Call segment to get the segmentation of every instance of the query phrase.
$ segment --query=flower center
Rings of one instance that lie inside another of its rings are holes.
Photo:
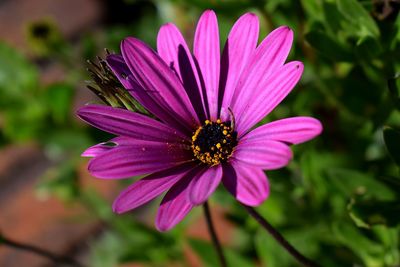
[[[192,137],[192,149],[195,157],[204,163],[211,165],[216,165],[227,160],[231,156],[233,149],[237,143],[237,134],[234,130],[230,125],[230,122],[222,122],[219,118],[215,123],[206,119],[205,123],[196,130]]]

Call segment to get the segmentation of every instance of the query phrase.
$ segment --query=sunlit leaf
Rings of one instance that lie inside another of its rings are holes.
[[[344,16],[351,25],[358,28],[357,34],[359,38],[363,38],[367,36],[378,37],[379,35],[379,29],[373,19],[363,7],[357,0],[337,0],[338,9]]]

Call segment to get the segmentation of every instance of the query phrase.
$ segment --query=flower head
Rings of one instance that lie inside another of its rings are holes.
[[[109,55],[105,61],[125,88],[146,110],[153,114],[156,119],[124,109],[97,105],[88,105],[78,111],[79,117],[93,126],[118,136],[108,142],[96,145],[86,150],[82,155],[92,157],[88,167],[90,173],[98,178],[113,179],[149,174],[126,188],[113,203],[113,210],[118,214],[134,209],[167,191],[160,205],[156,220],[156,227],[162,231],[170,229],[182,220],[192,208],[205,202],[221,182],[238,201],[249,206],[259,206],[269,195],[269,185],[264,170],[278,169],[288,164],[293,156],[289,145],[301,143],[313,138],[321,132],[322,126],[318,120],[308,117],[293,117],[272,122],[251,130],[254,125],[267,115],[282,101],[298,82],[303,71],[303,63],[296,61],[285,63],[292,44],[293,32],[289,27],[280,27],[273,31],[258,45],[259,23],[256,15],[248,13],[239,18],[231,30],[221,56],[219,44],[219,34],[216,15],[213,11],[205,11],[197,24],[192,54],[177,27],[170,23],[162,26],[157,37],[157,53],[139,39],[129,37],[121,42],[121,55]]]

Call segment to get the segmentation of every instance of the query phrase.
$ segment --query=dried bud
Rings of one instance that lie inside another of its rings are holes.
[[[87,69],[92,79],[88,83],[87,88],[97,95],[104,103],[110,106],[119,108],[123,108],[149,116],[150,115],[132,96],[123,86],[118,79],[111,70],[104,59],[98,56],[97,59],[97,63],[90,60],[87,61],[89,65]],[[111,53],[106,49],[107,57]]]

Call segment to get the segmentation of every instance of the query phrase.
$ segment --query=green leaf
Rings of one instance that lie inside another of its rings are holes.
[[[390,227],[394,227],[398,225],[400,221],[400,205],[398,201],[378,201],[370,199],[371,200],[361,200],[358,198],[353,198],[348,207],[349,214],[357,226],[365,228],[371,228],[372,225],[386,225]]]
[[[355,53],[357,53],[358,58],[364,61],[369,63],[380,56],[382,52],[382,48],[379,42],[379,40],[377,40],[369,36],[366,36],[359,41],[355,47]]]
[[[200,257],[203,262],[204,266],[208,266],[212,267],[220,265],[215,249],[212,244],[208,242],[196,239],[189,239],[189,243],[192,248]],[[251,267],[255,265],[250,261],[235,251],[229,248],[223,247],[224,255],[226,259],[228,266],[232,266]]]
[[[71,161],[63,162],[60,165],[50,169],[46,172],[42,178],[42,182],[38,186],[37,191],[40,196],[46,197],[52,194],[56,195],[59,198],[64,201],[74,201],[79,195],[81,190],[79,186],[78,180],[78,176],[75,164],[75,162]]]
[[[391,48],[394,49],[395,49],[396,45],[400,44],[400,16],[397,16],[397,18],[395,22],[394,21],[394,25],[396,29],[396,34],[393,39],[391,43]]]
[[[385,250],[383,246],[373,241],[364,235],[363,234],[360,229],[356,228],[354,225],[348,224],[344,222],[334,222],[332,229],[334,235],[341,244],[349,248],[363,260],[366,266],[370,267],[375,266],[383,266],[383,255],[385,254]]]
[[[379,34],[379,29],[374,20],[357,0],[337,0],[338,9],[344,16],[350,24],[358,29],[356,33],[359,38],[363,38],[367,36],[378,37],[380,33]]]
[[[284,267],[291,266],[295,263],[293,259],[287,253],[276,241],[272,236],[266,233],[264,229],[259,229],[256,234],[254,238],[256,251],[259,258],[262,263],[262,266],[267,267],[265,266],[272,267]]]
[[[390,92],[392,96],[397,97],[397,98],[400,97],[400,89],[397,83],[395,82],[399,79],[400,75],[400,74],[399,74],[394,77],[389,79],[388,80],[388,86],[389,92]]]
[[[392,188],[396,193],[397,194],[400,196],[400,178],[398,177],[397,177],[386,175],[379,177],[380,180],[388,186]]]
[[[103,234],[96,242],[91,242],[90,247],[90,253],[89,257],[91,266],[103,267],[118,266],[119,260],[122,256],[123,250],[121,250],[121,244],[123,241],[121,237],[114,233],[109,231]]]
[[[319,1],[313,1],[305,0],[301,0],[301,4],[303,8],[307,14],[309,16],[313,19],[318,20],[322,20],[323,18],[323,12],[322,7]]]
[[[326,26],[328,32],[332,32],[335,33],[335,36],[338,36],[340,31],[342,31],[342,24],[345,19],[342,13],[340,12],[339,11],[337,6],[335,2],[323,1],[322,6],[323,4],[324,23]]]
[[[268,233],[263,229],[260,226],[254,237],[256,252],[261,261],[263,266],[274,267],[297,266],[294,258]],[[302,226],[290,229],[286,229],[285,231],[280,231],[287,241],[301,252],[302,254],[310,257],[318,252],[319,248],[318,241],[322,239],[321,236],[326,236],[328,232],[324,225],[317,225],[311,223],[312,227],[308,226]]]
[[[45,119],[46,115],[46,109],[38,99],[31,99],[30,103],[16,105],[12,107],[4,113],[4,126],[3,130],[5,135],[11,140],[18,141],[30,140],[35,138],[43,134],[43,129],[46,125]]]
[[[71,154],[75,156],[78,155],[85,149],[93,143],[93,142],[85,132],[72,128],[59,128],[50,130],[40,136],[40,140],[45,146],[45,150],[48,155],[53,159],[61,159],[67,155]]]
[[[376,199],[384,201],[392,201],[395,197],[395,193],[388,187],[384,184],[367,173],[361,172],[356,170],[344,169],[332,169],[328,171],[328,173],[334,186],[348,197],[351,197],[355,195],[360,195],[369,196]]]
[[[374,225],[371,230],[377,238],[383,245],[385,249],[385,256],[384,258],[385,266],[395,266],[399,264],[400,262],[400,254],[399,245],[400,245],[399,241],[400,237],[398,234],[398,228],[389,228],[385,226],[381,225]]]
[[[387,83],[388,85],[389,92],[397,109],[400,110],[400,88],[399,84],[400,78],[399,80],[400,74],[396,74],[395,77],[388,79]],[[400,33],[400,28],[399,31]]]
[[[385,127],[383,131],[383,135],[386,146],[387,149],[390,155],[397,165],[400,166],[400,131],[394,129],[389,127]]]
[[[330,37],[325,33],[321,31],[314,31],[314,30],[306,34],[306,39],[312,47],[313,47],[324,56],[331,59],[335,61],[340,61],[349,62],[353,60],[353,57],[349,50],[344,45],[337,42],[337,41]]]
[[[331,186],[329,182],[326,178],[327,174],[327,170],[334,168],[345,167],[349,159],[345,156],[347,155],[315,151],[316,150],[309,150],[304,152],[301,156],[300,160],[301,164],[301,171],[305,186],[308,194],[313,196],[313,200],[312,205],[317,206],[323,204],[330,195],[331,191]]]
[[[38,72],[34,65],[29,62],[25,57],[13,48],[0,41],[0,88],[1,94],[0,103],[1,108],[10,105],[10,100],[19,101],[25,98],[29,98],[30,94],[38,88]]]
[[[56,123],[61,124],[65,122],[68,118],[70,114],[70,109],[71,109],[74,92],[73,87],[67,84],[63,84],[54,84],[46,88],[44,94],[44,104],[48,106],[51,115]]]

